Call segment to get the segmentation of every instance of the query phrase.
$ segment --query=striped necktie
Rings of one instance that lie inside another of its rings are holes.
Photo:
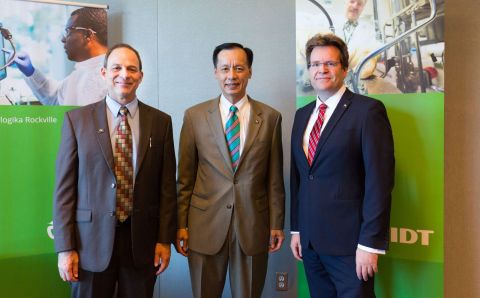
[[[127,120],[128,110],[126,107],[121,107],[119,112],[121,119],[119,124],[116,129],[115,136],[114,165],[115,163],[115,174],[117,182],[116,199],[116,214],[119,221],[122,222],[126,220],[130,214],[133,206],[133,166],[132,157],[133,153],[132,134],[130,127]]]
[[[308,162],[311,167],[315,155],[318,143],[320,136],[321,129],[324,121],[325,113],[327,106],[326,104],[322,103],[319,108],[319,113],[316,122],[315,122],[311,132],[310,135],[308,147]]]
[[[235,172],[238,166],[239,159],[240,155],[240,123],[236,113],[239,109],[237,107],[232,105],[229,110],[230,110],[226,124],[225,133],[228,149],[229,149],[232,166],[233,171]]]

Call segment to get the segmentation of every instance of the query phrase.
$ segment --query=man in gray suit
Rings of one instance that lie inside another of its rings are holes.
[[[152,297],[156,276],[167,268],[170,257],[170,245],[175,239],[176,221],[175,157],[173,143],[171,118],[166,114],[142,103],[136,98],[136,91],[143,78],[141,59],[138,52],[129,45],[119,43],[107,52],[104,65],[101,72],[106,82],[108,93],[105,100],[65,113],[61,144],[57,159],[54,210],[55,249],[58,254],[58,268],[62,280],[71,282],[73,297],[112,297],[116,286],[119,297]]]
[[[214,72],[222,91],[220,96],[186,110],[180,138],[178,190],[178,226],[176,247],[178,252],[188,257],[194,297],[221,297],[228,267],[233,297],[261,297],[267,269],[268,253],[279,250],[284,239],[284,195],[281,115],[276,110],[249,97],[246,93],[247,84],[252,74],[253,51],[236,43],[226,43],[216,47],[213,53]]]

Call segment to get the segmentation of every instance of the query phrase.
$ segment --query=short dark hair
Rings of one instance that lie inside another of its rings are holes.
[[[84,7],[79,9],[75,10],[71,13],[71,17],[77,16],[76,22],[75,22],[77,26],[86,28],[91,29],[96,32],[96,37],[100,44],[107,46],[108,41],[107,20],[107,13],[105,9],[97,8]]]
[[[321,47],[332,46],[338,49],[340,53],[340,62],[344,70],[348,69],[348,63],[349,59],[348,48],[344,41],[336,35],[330,33],[328,34],[317,34],[308,40],[305,47],[306,55],[307,68],[310,68],[310,57],[312,52],[315,47]]]
[[[218,54],[223,50],[228,50],[236,48],[243,49],[246,54],[249,67],[250,69],[253,63],[253,51],[249,48],[245,47],[242,45],[238,43],[224,43],[219,45],[214,49],[213,54],[213,63],[215,68],[216,68],[218,59]]]
[[[104,68],[107,68],[108,60],[108,59],[110,55],[115,49],[122,48],[126,48],[134,52],[139,62],[139,70],[142,71],[142,62],[139,54],[138,51],[128,44],[122,43],[118,43],[120,44],[117,44],[108,49],[107,53],[105,54],[104,65],[103,63]]]

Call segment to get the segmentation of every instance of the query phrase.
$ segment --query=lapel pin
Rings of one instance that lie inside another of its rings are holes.
[[[348,105],[346,104],[344,104],[344,108],[347,108]]]
[[[101,127],[99,130],[98,128],[98,133],[103,133],[104,131],[103,127],[102,129]]]
[[[256,118],[255,123],[258,124],[259,122],[258,118],[257,120]]]

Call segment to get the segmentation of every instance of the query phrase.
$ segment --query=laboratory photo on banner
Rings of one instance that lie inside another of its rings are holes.
[[[50,105],[81,106],[95,102],[104,98],[106,94],[106,88],[103,80],[100,71],[107,48],[107,11],[103,8],[81,7],[61,4],[8,0],[0,0],[0,25],[3,34],[0,40],[0,105]]]
[[[2,140],[0,151],[0,228],[0,288],[2,297],[67,297],[69,292],[68,284],[59,283],[56,255],[53,248],[55,233],[52,222],[52,202],[54,187],[56,153],[59,147],[64,112],[71,109],[101,100],[106,96],[106,85],[100,73],[107,47],[107,11],[105,5],[90,4],[86,7],[57,1],[24,1],[0,0],[0,21],[1,27],[0,50],[0,133]],[[25,287],[19,280],[27,281],[29,286]]]
[[[444,91],[444,0],[296,0],[297,51],[297,96],[306,96],[313,95],[313,89],[308,78],[305,63],[305,42],[315,34],[332,32],[343,39],[348,46],[349,54],[349,68],[345,84],[353,91],[364,94],[426,93]]]
[[[348,89],[381,101],[386,109],[394,140],[395,174],[391,205],[389,247],[385,255],[379,257],[379,272],[375,278],[375,292],[378,297],[420,298],[443,297],[444,245],[444,95],[444,51],[445,47],[444,32],[445,0],[296,0],[296,105],[298,109],[317,98],[309,79],[310,73],[306,67],[305,44],[313,35],[332,33],[343,39],[348,48],[349,64],[345,84]],[[306,279],[301,275],[304,270],[300,262],[299,269],[299,297],[309,297]]]

